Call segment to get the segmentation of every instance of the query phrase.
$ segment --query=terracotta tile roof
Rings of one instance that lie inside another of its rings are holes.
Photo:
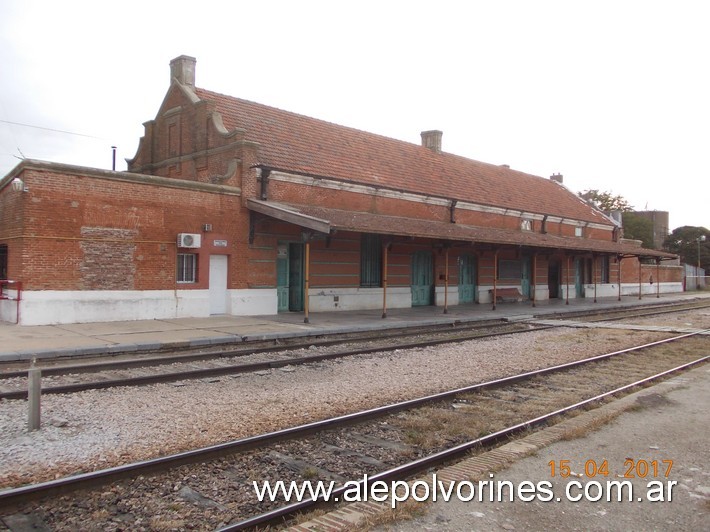
[[[580,238],[564,237],[516,230],[480,227],[442,222],[336,209],[311,205],[300,205],[258,200],[248,200],[248,207],[252,210],[318,231],[339,230],[467,242],[516,245],[554,249],[560,249],[619,254],[666,259],[677,258],[672,254],[643,248],[634,244]]]
[[[198,88],[194,90],[200,99],[214,101],[227,129],[241,128],[246,130],[246,139],[260,143],[260,163],[276,169],[317,176],[338,178],[355,182],[488,205],[611,225],[608,219],[564,187],[553,181],[504,167],[485,163],[448,153],[436,153],[422,146],[338,125],[260,104]]]

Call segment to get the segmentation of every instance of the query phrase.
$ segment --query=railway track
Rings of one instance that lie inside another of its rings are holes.
[[[234,530],[277,523],[312,504],[288,505],[282,500],[259,504],[252,487],[252,481],[331,480],[339,484],[368,475],[372,479],[401,479],[532,426],[546,423],[549,418],[639,385],[648,377],[658,378],[707,361],[707,342],[695,334],[687,334],[579,361],[352,414],[180,454],[12,490],[0,492],[0,515],[6,520],[16,515],[29,515],[53,529],[73,529],[86,522],[101,530],[149,527],[154,519],[174,520],[177,527]]]
[[[591,311],[576,312],[556,315],[555,318],[563,319],[574,318],[582,318],[583,321],[612,321],[621,320],[630,317],[635,318],[655,316],[666,314],[697,310],[710,308],[710,304],[703,300],[689,303],[673,304],[661,303],[627,309],[609,309],[604,311],[601,316],[598,311]]]
[[[286,348],[273,346],[219,353],[195,354],[178,357],[151,359],[139,359],[43,368],[42,394],[59,394],[122,386],[136,386],[193,379],[211,378],[225,375],[264,371],[281,367],[315,363],[358,355],[430,346],[543,329],[548,327],[502,322],[479,324],[453,329],[449,327],[415,331],[410,330],[374,337],[370,335],[348,341],[344,346],[342,341],[331,339],[303,344],[297,348]],[[25,399],[27,395],[25,379],[28,370],[0,371],[0,399]]]
[[[469,324],[459,324],[455,328],[450,325],[413,330],[409,329],[361,335],[314,340],[285,347],[278,345],[264,345],[240,348],[226,351],[191,353],[168,356],[148,357],[144,356],[110,361],[88,361],[77,364],[55,363],[42,368],[43,381],[42,394],[73,393],[86,390],[125,386],[136,386],[193,379],[213,378],[226,375],[270,370],[274,368],[320,362],[357,355],[457,342],[506,334],[520,333],[547,327],[498,320]],[[586,320],[607,321],[685,311],[710,307],[706,302],[677,305],[654,305],[650,307],[605,311],[602,316],[587,312],[573,314]],[[27,369],[0,370],[0,399],[23,399],[27,397],[26,382]],[[417,339],[407,341],[411,336]]]

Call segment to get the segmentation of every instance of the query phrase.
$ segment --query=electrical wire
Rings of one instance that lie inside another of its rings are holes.
[[[45,127],[22,123],[6,120],[0,119],[0,122],[14,125],[32,128],[72,135],[103,140],[108,140],[101,137],[85,134],[72,132],[64,130],[57,129]]]

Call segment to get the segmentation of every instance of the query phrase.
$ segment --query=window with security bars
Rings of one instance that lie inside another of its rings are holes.
[[[177,283],[195,283],[197,279],[197,254],[185,253],[179,253],[177,256]]]
[[[368,234],[363,234],[361,241],[361,259],[360,278],[362,287],[380,287],[382,278],[382,245],[380,235]]]

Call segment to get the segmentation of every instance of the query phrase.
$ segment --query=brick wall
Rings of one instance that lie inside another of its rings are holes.
[[[239,273],[245,271],[248,263],[248,216],[242,214],[241,201],[235,190],[200,188],[170,187],[116,172],[71,172],[75,168],[52,164],[37,169],[30,165],[21,174],[30,191],[22,195],[24,227],[20,239],[1,235],[0,242],[9,245],[10,274],[23,281],[25,290],[146,290],[175,288],[176,252],[176,235],[182,232],[203,234],[202,249],[183,251],[199,253],[198,283],[181,285],[180,289],[208,287],[209,253],[230,255],[230,288],[247,288],[247,279]],[[213,245],[215,240],[227,240],[227,248]],[[212,224],[212,232],[203,232],[203,224]]]

